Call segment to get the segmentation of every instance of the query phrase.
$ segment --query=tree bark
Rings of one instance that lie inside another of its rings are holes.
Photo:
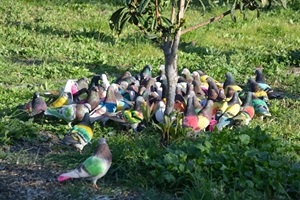
[[[167,102],[166,107],[165,114],[168,115],[173,111],[175,100],[175,95],[176,87],[178,79],[177,62],[177,56],[178,48],[180,40],[181,32],[181,20],[182,20],[184,16],[185,0],[179,0],[178,3],[178,11],[177,22],[178,28],[172,41],[169,36],[168,38],[165,38],[165,40],[163,48],[165,59],[165,69],[167,80],[168,87],[166,95],[167,95]]]
[[[225,16],[230,14],[231,12],[231,10],[229,10],[227,11],[222,13],[221,15],[211,18],[208,20],[204,22],[197,24],[182,31],[181,34],[185,34],[186,33],[197,29],[201,27],[211,23],[219,20],[225,17]],[[236,10],[240,8],[235,8]]]
[[[175,95],[176,87],[178,79],[177,64],[177,55],[165,53],[165,68],[167,80],[167,83],[168,85],[166,94],[167,98],[167,102],[166,107],[165,114],[168,115],[173,111],[175,100]]]

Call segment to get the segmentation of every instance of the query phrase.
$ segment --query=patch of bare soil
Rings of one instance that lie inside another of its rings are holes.
[[[49,136],[49,141],[36,145],[27,142],[19,143],[6,149],[2,148],[2,150],[10,152],[11,156],[15,155],[20,157],[20,151],[24,151],[24,148],[31,159],[32,158],[32,162],[22,163],[18,163],[18,159],[12,161],[12,159],[0,159],[0,199],[9,200],[46,200],[83,199],[103,200],[112,199],[143,199],[139,194],[133,191],[111,190],[115,194],[109,195],[103,195],[101,187],[101,180],[98,180],[99,190],[96,190],[90,187],[91,183],[87,180],[71,180],[67,183],[59,183],[57,180],[58,175],[64,170],[54,163],[50,164],[49,163],[45,164],[42,160],[48,153],[61,153],[60,150],[54,150],[57,148],[53,148],[56,143],[57,138],[53,138],[53,135]],[[74,190],[81,186],[84,188],[79,190],[85,192],[76,192],[70,193],[70,189],[73,185],[76,186]]]

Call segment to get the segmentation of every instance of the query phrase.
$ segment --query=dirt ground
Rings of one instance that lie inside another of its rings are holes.
[[[0,199],[9,200],[40,200],[49,199],[53,200],[76,199],[91,199],[96,200],[119,199],[143,199],[140,193],[133,191],[128,191],[116,188],[111,189],[110,183],[105,183],[102,180],[98,180],[98,185],[100,188],[96,190],[90,186],[89,180],[78,179],[68,180],[68,183],[58,183],[57,178],[62,171],[58,165],[46,163],[45,165],[41,160],[49,153],[60,153],[58,152],[53,152],[53,146],[57,138],[48,135],[49,139],[48,141],[37,145],[33,145],[26,142],[15,144],[17,145],[6,147],[2,147],[2,151],[9,152],[9,156],[3,159],[0,159]],[[22,152],[26,151],[27,161],[22,161]],[[106,185],[105,188],[101,188],[102,184]],[[109,192],[106,191],[110,191],[108,195],[102,195]],[[76,191],[79,187],[80,192]],[[71,189],[74,184],[74,190]]]

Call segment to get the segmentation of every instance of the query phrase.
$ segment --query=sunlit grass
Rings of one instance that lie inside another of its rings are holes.
[[[114,36],[109,27],[109,17],[116,7],[116,3],[108,0],[96,1],[73,0],[53,1],[21,0],[16,1],[2,0],[0,8],[0,79],[1,141],[10,144],[28,139],[29,136],[35,137],[36,142],[42,142],[39,134],[46,130],[60,138],[68,131],[68,126],[58,121],[43,118],[38,121],[31,122],[18,116],[11,119],[18,105],[29,101],[34,91],[42,92],[48,89],[58,89],[69,79],[85,76],[91,77],[94,73],[106,73],[111,81],[127,69],[136,74],[147,64],[151,64],[155,73],[158,73],[158,66],[164,63],[164,57],[161,49],[142,36],[135,27],[130,26],[118,37]],[[285,93],[286,99],[270,100],[271,116],[262,121],[256,118],[250,123],[250,128],[255,128],[258,124],[275,146],[273,149],[285,155],[291,160],[299,162],[300,142],[299,108],[300,88],[299,80],[300,40],[299,11],[274,9],[262,12],[260,18],[256,18],[256,12],[248,12],[246,21],[242,19],[242,15],[237,12],[237,23],[232,22],[230,16],[182,36],[178,56],[178,64],[179,74],[185,66],[191,70],[200,69],[222,82],[226,71],[230,71],[234,74],[238,83],[245,84],[250,76],[254,76],[254,68],[262,64],[268,83],[274,88]],[[124,184],[126,189],[138,186],[143,188],[146,197],[158,197],[160,190],[154,187],[157,182],[173,194],[172,189],[168,188],[168,181],[175,185],[180,183],[172,183],[172,176],[164,169],[177,172],[177,166],[164,164],[166,154],[185,159],[186,152],[193,153],[189,148],[193,148],[192,143],[174,144],[168,149],[159,146],[159,131],[154,129],[138,136],[128,133],[119,126],[102,127],[98,123],[95,127],[95,138],[107,136],[114,155],[114,162],[109,175],[113,180],[105,179],[106,184]],[[29,165],[31,160],[47,164],[55,164],[62,169],[71,169],[92,153],[96,145],[95,141],[86,147],[82,155],[78,155],[73,149],[57,145],[52,146],[54,152],[48,154],[42,159],[33,154],[28,154],[27,148],[15,153],[0,151],[0,159],[5,159],[13,165],[17,162]],[[226,10],[226,6],[208,11],[203,16],[200,9],[190,9],[186,14],[186,27],[202,22]],[[223,139],[237,139],[226,134],[240,134],[227,130],[221,134],[215,131],[213,136],[201,135],[198,142],[203,143],[208,139],[217,141],[221,148],[236,148],[233,142],[224,143]],[[214,196],[224,195],[225,182],[207,177],[206,177],[193,184],[205,184],[201,186],[204,191],[214,190],[220,192]],[[89,182],[71,182],[63,192],[69,191],[76,197],[81,186],[86,186]],[[231,195],[237,197],[245,197],[247,193],[240,193],[233,187]],[[157,180],[148,178],[159,169],[166,174],[158,175]],[[4,141],[4,134],[11,134],[11,141]],[[233,159],[235,154],[244,155],[240,152],[228,152]],[[285,146],[276,146],[278,140],[282,140]],[[213,167],[202,167],[212,173]],[[253,134],[251,129],[246,130],[245,134]],[[214,153],[205,156],[214,158]],[[16,133],[13,129],[25,131]],[[19,137],[16,142],[13,137]],[[177,146],[183,149],[177,151]],[[58,153],[62,148],[64,153]],[[262,197],[267,198],[263,192]],[[179,191],[181,196],[184,191]]]

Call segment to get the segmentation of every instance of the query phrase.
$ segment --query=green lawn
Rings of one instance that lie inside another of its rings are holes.
[[[58,183],[56,179],[60,173],[75,167],[94,151],[96,144],[96,139],[85,148],[82,155],[70,148],[57,143],[69,129],[67,125],[61,121],[45,118],[34,120],[26,117],[15,110],[17,106],[30,100],[34,91],[42,92],[48,89],[57,89],[66,83],[66,79],[74,79],[95,74],[106,73],[111,81],[128,69],[135,75],[147,64],[152,64],[154,73],[159,71],[159,65],[164,63],[163,53],[159,48],[143,37],[135,27],[128,27],[117,39],[110,30],[108,20],[118,5],[108,0],[91,1],[77,0],[48,1],[28,0],[2,0],[0,6],[0,181],[0,197],[19,199],[44,197],[48,199],[55,197],[62,199],[99,199],[107,197],[113,199],[283,199],[300,199],[300,192],[300,77],[300,12],[295,1],[286,11],[275,6],[263,11],[260,18],[256,18],[256,12],[248,12],[246,22],[238,12],[237,23],[232,22],[230,16],[182,36],[178,56],[179,73],[185,66],[191,70],[200,69],[222,82],[227,71],[232,72],[239,84],[245,84],[248,78],[254,75],[254,69],[258,66],[263,66],[267,81],[275,90],[284,92],[284,99],[270,100],[270,109],[272,116],[262,121],[256,118],[246,127],[233,130],[216,131],[204,134],[195,140],[186,139],[181,130],[176,136],[173,132],[171,145],[166,148],[159,145],[160,131],[152,126],[137,135],[129,134],[116,124],[109,124],[105,128],[101,124],[95,123],[95,138],[106,136],[113,154],[113,164],[107,175],[97,183],[101,188],[97,191],[90,188],[90,182],[83,180],[72,180],[62,184]],[[226,10],[226,6],[206,12],[202,17],[201,9],[191,8],[186,12],[186,27],[199,23]]]

